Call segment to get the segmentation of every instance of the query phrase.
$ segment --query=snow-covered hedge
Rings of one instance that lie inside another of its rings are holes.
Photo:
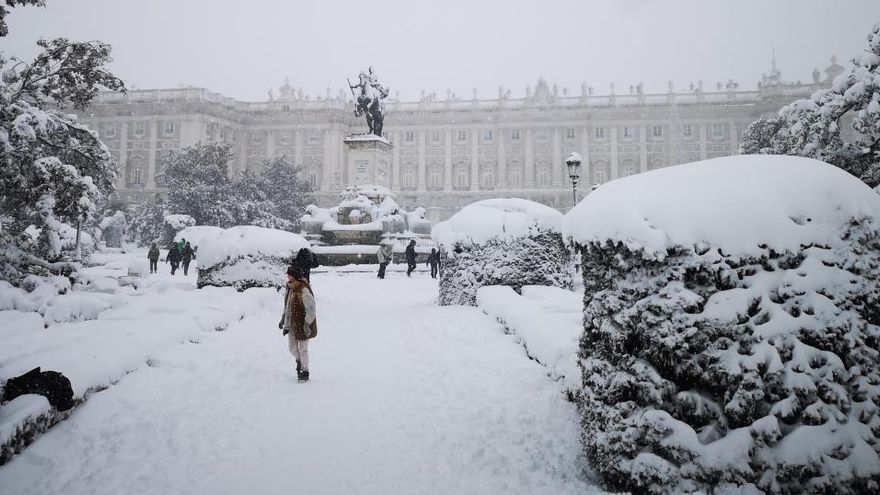
[[[880,489],[880,274],[880,198],[854,177],[828,164],[804,158],[769,156],[744,156],[715,159],[658,170],[608,183],[591,194],[566,216],[564,232],[583,248],[584,332],[581,342],[583,436],[587,457],[603,479],[613,487],[652,492],[757,488],[769,493],[868,493]]]
[[[433,240],[440,246],[442,270],[438,303],[442,305],[476,305],[476,294],[479,287],[490,285],[508,285],[518,292],[524,285],[547,285],[570,288],[572,284],[570,254],[563,241],[560,229],[563,214],[553,208],[527,200],[513,198],[482,200],[467,206],[447,220],[436,225],[432,231]]]
[[[240,291],[253,287],[280,287],[286,283],[286,268],[300,248],[310,248],[310,244],[300,235],[284,231],[252,226],[239,226],[226,229],[207,229],[203,227],[192,227],[179,232],[177,238],[186,238],[197,249],[198,277],[198,286],[231,286]]]

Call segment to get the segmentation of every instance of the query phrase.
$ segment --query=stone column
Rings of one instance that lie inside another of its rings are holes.
[[[729,122],[729,132],[730,154],[735,156],[738,152],[738,145],[737,128],[735,122]]]
[[[700,160],[705,160],[707,157],[707,124],[700,124],[699,129],[699,136],[700,156]]]
[[[417,186],[417,191],[422,192],[426,191],[426,131],[421,129],[418,133],[418,153]]]
[[[452,133],[450,130],[446,130],[444,136],[444,182],[443,191],[453,191],[452,182]]]
[[[391,187],[392,191],[400,191],[400,152],[398,146],[394,146],[392,153]],[[400,131],[396,131],[392,133],[392,142],[396,143],[400,142]]]
[[[145,183],[145,188],[150,189],[156,189],[155,178],[157,151],[157,143],[158,123],[157,119],[150,122],[148,130],[149,134],[148,143],[148,156],[147,169],[145,172],[146,177],[144,177]]]
[[[607,177],[607,180],[611,180],[616,179],[619,175],[618,145],[618,126],[615,125],[610,127],[611,160],[609,173],[610,177]]]
[[[302,167],[303,165],[303,158],[304,154],[303,149],[303,138],[301,129],[297,129],[295,132],[294,155],[294,165]]]
[[[563,186],[562,177],[565,166],[562,162],[562,155],[560,131],[558,127],[553,128],[552,155],[552,163],[550,164],[552,176],[552,186],[559,188]]]
[[[127,155],[127,147],[128,123],[124,121],[120,123],[120,140],[119,155],[118,159],[121,172],[117,178],[116,182],[117,188],[122,189],[126,188],[126,180],[128,172]]]
[[[275,132],[270,129],[267,130],[266,149],[266,156],[269,160],[275,156]],[[325,144],[327,141],[327,136],[325,132]]]
[[[648,171],[647,156],[647,132],[648,126],[642,125],[640,128],[640,144],[639,167],[639,172],[642,173]]]
[[[525,129],[524,158],[524,170],[523,187],[527,189],[534,189],[535,185],[535,172],[532,139],[532,128]]]
[[[507,169],[505,145],[505,129],[496,129],[498,146],[497,149],[497,173],[496,184],[499,189],[507,189]]]
[[[324,137],[324,155],[322,158],[322,169],[320,175],[320,183],[318,188],[322,191],[329,191],[334,180],[333,173],[343,168],[342,161],[342,155],[339,149],[341,139],[337,132],[328,129]],[[298,145],[295,149],[295,153],[299,151]]]
[[[580,152],[582,159],[582,164],[580,182],[579,188],[585,188],[585,194],[589,194],[592,181],[590,161],[589,140],[589,134],[590,128],[583,126],[580,142]]]
[[[471,177],[470,190],[479,190],[479,174],[478,151],[479,129],[475,128],[471,130],[472,141],[471,146]]]
[[[336,154],[336,142],[338,137],[334,131],[328,128],[329,129],[324,130],[320,173],[315,175],[321,177],[320,182],[316,188],[323,190],[324,184],[332,180],[332,176],[328,177],[333,164],[338,162]]]

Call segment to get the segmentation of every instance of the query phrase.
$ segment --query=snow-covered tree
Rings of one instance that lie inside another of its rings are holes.
[[[524,285],[547,285],[568,288],[572,286],[572,266],[570,253],[563,241],[560,230],[563,215],[553,208],[527,200],[511,198],[479,201],[467,206],[447,220],[436,225],[432,231],[432,238],[440,246],[441,266],[439,301],[440,305],[476,305],[476,290],[483,286],[494,285],[512,286],[518,293]]]
[[[880,343],[880,198],[858,180],[827,164],[803,158],[738,156],[704,161],[637,175],[602,185],[566,216],[565,232],[583,248],[584,324],[580,353],[583,383],[581,402],[583,437],[587,459],[609,485],[639,493],[677,493],[699,491],[721,493],[871,493],[880,487]]]
[[[129,241],[137,242],[141,246],[147,246],[154,242],[162,242],[164,217],[168,214],[165,202],[161,195],[157,193],[154,197],[143,203],[142,208],[132,219],[129,225],[128,236]]]
[[[65,114],[60,111],[69,104],[81,109],[90,103],[101,88],[124,90],[122,82],[103,68],[110,60],[110,46],[96,42],[79,43],[60,38],[51,41],[41,40],[37,43],[44,50],[30,63],[1,55],[2,79],[0,83],[0,203],[0,235],[4,248],[0,253],[0,277],[14,282],[29,273],[70,271],[74,252],[76,227],[91,221],[98,202],[112,190],[116,174],[116,162],[108,150],[86,126],[77,123],[74,116]]]
[[[853,59],[851,68],[834,79],[831,88],[815,92],[810,98],[796,101],[783,108],[775,119],[762,119],[749,126],[744,134],[740,153],[762,153],[795,155],[815,158],[838,166],[860,178],[872,187],[880,185],[880,22],[867,37],[868,45],[866,52]],[[855,133],[851,140],[844,137],[841,132],[849,120]]]
[[[251,225],[292,231],[297,229],[309,197],[307,185],[299,177],[299,169],[290,164],[283,156],[266,161],[266,167],[258,173],[247,169],[235,178],[229,176],[229,162],[233,155],[229,145],[199,144],[167,155],[163,159],[163,175],[168,191],[168,211],[192,216],[199,225],[211,225],[225,227],[236,225]]]
[[[235,197],[232,181],[229,175],[228,164],[233,155],[229,145],[215,144],[198,144],[163,155],[161,168],[164,182],[168,190],[167,209],[171,214],[185,214],[194,218],[197,225],[212,225],[224,227],[235,225]]]
[[[301,168],[294,165],[283,155],[265,161],[264,166],[259,175],[259,185],[271,207],[270,211],[274,216],[289,222],[289,227],[283,230],[298,231],[300,226],[300,220],[305,211],[306,206],[312,201],[310,184],[301,177]]]
[[[9,33],[5,18],[9,13],[9,9],[13,7],[30,5],[33,6],[45,6],[45,0],[5,0],[5,6],[0,3],[0,37],[4,37]]]

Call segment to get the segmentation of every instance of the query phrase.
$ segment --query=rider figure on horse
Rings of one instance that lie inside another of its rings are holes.
[[[356,99],[356,103],[354,114],[357,118],[364,114],[366,117],[370,133],[381,137],[382,135],[384,104],[383,99],[387,97],[389,93],[388,89],[380,84],[376,78],[372,67],[369,67],[368,72],[360,72],[359,77],[358,84],[354,85],[349,84]],[[357,93],[354,92],[355,88],[359,90]]]

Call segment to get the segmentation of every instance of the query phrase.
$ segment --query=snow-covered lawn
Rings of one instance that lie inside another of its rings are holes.
[[[77,327],[111,321],[122,329],[132,323],[126,312],[137,316],[137,327],[123,330],[134,340],[137,332],[162,333],[176,325],[191,325],[210,304],[232,321],[224,331],[198,327],[176,340],[137,357],[142,363],[105,390],[93,394],[68,417],[0,469],[0,492],[18,494],[117,493],[587,493],[598,491],[582,470],[579,417],[574,405],[565,400],[562,385],[553,381],[539,363],[529,359],[515,336],[505,334],[501,325],[476,307],[436,307],[437,281],[421,275],[410,279],[396,272],[379,281],[373,273],[315,272],[312,279],[318,303],[319,336],[310,345],[312,381],[298,385],[286,342],[277,328],[281,297],[269,288],[243,292],[194,289],[194,280],[169,284],[166,265],[159,274],[143,288],[139,306],[119,301],[92,321],[66,324],[71,332],[87,332]],[[115,338],[93,352],[100,354],[128,345]],[[160,311],[163,300],[174,311]]]

